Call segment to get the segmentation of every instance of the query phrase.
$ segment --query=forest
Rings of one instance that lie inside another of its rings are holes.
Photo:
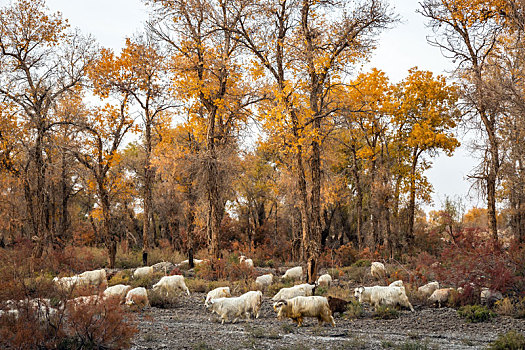
[[[92,35],[83,33],[59,13],[50,11],[44,0],[14,0],[0,8],[0,260],[0,301],[37,295],[42,289],[53,290],[51,278],[103,267],[111,278],[118,269],[151,265],[158,262],[188,259],[190,268],[205,259],[208,263],[196,276],[210,281],[253,278],[255,272],[238,265],[238,255],[247,255],[258,268],[275,269],[293,264],[305,267],[305,282],[314,283],[324,269],[361,268],[374,260],[390,264],[389,274],[417,287],[435,278],[445,285],[479,291],[483,286],[516,298],[525,294],[525,4],[514,0],[421,0],[418,10],[430,30],[428,45],[436,46],[455,68],[450,74],[442,75],[412,67],[401,81],[393,83],[380,67],[361,70],[377,46],[380,34],[401,23],[392,0],[145,0],[150,16],[140,33],[128,37],[120,53],[101,46]],[[483,208],[469,208],[466,199],[448,197],[442,207],[426,213],[424,207],[431,203],[433,188],[425,173],[438,155],[451,155],[464,142],[478,165],[467,175],[473,190],[484,202]],[[124,325],[114,337],[127,341],[134,331]],[[475,138],[463,141],[460,130],[468,130]],[[471,303],[474,293],[466,294],[460,303]],[[197,285],[192,279],[189,290],[207,291]],[[125,324],[125,317],[117,313],[114,320]],[[0,336],[7,329],[0,316]]]
[[[413,68],[406,72],[406,78],[394,85],[380,68],[358,74],[356,67],[370,56],[379,34],[399,21],[389,2],[376,0],[356,5],[345,1],[214,1],[150,0],[151,16],[142,33],[128,38],[120,54],[99,46],[93,38],[76,30],[58,13],[50,13],[43,1],[19,0],[0,11],[0,94],[1,246],[11,246],[24,239],[32,243],[34,256],[70,245],[103,245],[107,250],[109,267],[114,267],[117,248],[142,249],[146,265],[148,250],[164,242],[183,254],[205,251],[208,257],[219,258],[222,250],[252,252],[261,248],[267,255],[308,264],[308,280],[316,280],[319,259],[325,251],[347,246],[396,259],[430,249],[429,237],[452,242],[469,226],[499,248],[524,242],[523,181],[523,50],[523,10],[518,2],[501,0],[451,1],[422,1],[419,11],[435,34],[429,40],[456,64],[450,78]],[[460,143],[456,135],[459,125],[476,131],[472,154],[480,163],[469,176],[481,197],[486,199],[486,209],[473,209],[467,214],[461,200],[448,199],[443,209],[426,216],[420,207],[429,202],[433,187],[424,174],[438,153],[451,155]]]

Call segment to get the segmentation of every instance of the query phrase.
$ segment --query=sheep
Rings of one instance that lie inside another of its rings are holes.
[[[283,299],[290,299],[297,296],[310,296],[314,295],[316,286],[311,284],[302,284],[287,288],[282,288],[271,300],[276,301]]]
[[[386,277],[386,270],[384,265],[380,262],[372,262],[371,267],[371,275],[377,279],[384,278],[385,275]]]
[[[324,322],[331,323],[335,328],[335,322],[330,309],[327,298],[320,296],[299,296],[291,299],[277,301],[273,305],[274,310],[277,312],[277,318],[281,321],[284,317],[288,317],[297,323],[298,327],[302,326],[304,316],[305,317],[317,317],[320,325]]]
[[[132,287],[128,285],[118,284],[117,285],[111,286],[105,289],[103,293],[102,294],[104,298],[115,298],[119,300],[122,304],[125,300],[126,295],[132,288]]]
[[[70,310],[75,310],[80,306],[91,305],[99,303],[102,299],[97,295],[92,295],[88,296],[82,296],[72,299],[68,300],[66,303],[66,309],[69,313]]]
[[[328,274],[322,274],[317,280],[317,285],[326,286],[330,286],[332,279],[330,275]]]
[[[270,272],[270,274],[266,274],[261,276],[258,276],[255,281],[258,290],[263,290],[271,285],[273,281],[273,276]]]
[[[155,272],[162,272],[166,275],[172,270],[173,270],[175,266],[173,263],[162,261],[164,262],[160,262],[151,266]]]
[[[219,315],[222,321],[221,324],[232,319],[232,323],[235,323],[240,317],[249,318],[250,316],[250,310],[248,300],[244,298],[238,297],[231,297],[229,298],[219,298],[210,300],[207,308],[211,310],[211,312]]]
[[[128,291],[125,298],[125,304],[128,306],[136,305],[143,308],[149,306],[149,303],[147,291],[144,287],[138,287]]]
[[[355,288],[354,292],[354,296],[359,299],[359,303],[367,302],[373,305],[376,310],[379,305],[389,305],[393,306],[398,305],[409,308],[414,313],[414,309],[410,303],[405,293],[404,287],[376,286],[371,287],[361,287]]]
[[[449,297],[452,290],[455,290],[452,288],[443,288],[441,289],[436,289],[428,299],[430,302],[435,303],[433,304],[438,303],[438,307],[441,308],[441,304],[447,302]]]
[[[144,266],[146,267],[140,267],[136,269],[135,270],[133,273],[133,278],[138,279],[136,278],[141,278],[146,277],[154,273],[154,271],[153,267],[149,266]]]
[[[482,288],[481,292],[480,297],[481,304],[486,304],[490,307],[492,307],[496,301],[503,299],[503,296],[501,292],[487,288]]]
[[[161,280],[151,287],[154,291],[157,290],[164,291],[167,297],[172,292],[174,292],[179,289],[186,292],[189,297],[190,293],[184,281],[184,276],[180,275],[175,275],[171,276],[165,276],[160,279]]]
[[[259,319],[259,313],[262,302],[262,292],[260,291],[249,291],[239,296],[239,298],[244,300],[245,302],[245,310],[247,313],[249,319],[251,315],[255,316],[255,318]]]
[[[50,299],[40,298],[34,299],[28,299],[16,301],[12,300],[6,302],[6,306],[8,309],[4,311],[0,309],[0,317],[5,316],[12,317],[17,320],[22,312],[26,311],[35,316],[39,321],[44,322],[50,321],[51,319],[56,317],[59,313],[57,309],[51,307],[51,303]]]
[[[430,297],[435,290],[439,289],[439,283],[436,281],[428,283],[427,284],[418,288],[418,292],[427,298]]]
[[[106,273],[104,269],[100,269],[98,270],[88,271],[84,272],[79,275],[78,276],[87,282],[87,284],[97,287],[101,286],[102,288],[106,288],[107,286],[107,278]]]
[[[398,280],[396,281],[395,281],[389,284],[389,287],[404,287],[403,281],[402,280]]]
[[[205,302],[205,307],[208,307],[211,300],[224,297],[229,297],[231,296],[229,287],[218,287],[208,293]]]
[[[86,281],[80,277],[76,275],[75,276],[65,277],[60,278],[58,277],[53,278],[53,282],[56,286],[58,290],[69,293],[76,287],[79,286],[86,284]]]
[[[245,264],[249,267],[253,268],[254,266],[253,260],[246,257],[247,256],[241,255],[239,258],[239,263],[242,264],[244,263]]]
[[[327,298],[330,309],[332,313],[333,316],[337,312],[341,313],[340,314],[344,313],[347,309],[347,305],[351,302],[342,299],[330,296],[327,297]]]
[[[302,280],[303,270],[301,266],[297,266],[289,269],[286,271],[282,278],[286,278],[296,280]]]
[[[205,259],[201,260],[199,259],[193,259],[194,265],[196,267],[209,262],[209,260]],[[189,260],[185,260],[181,262],[177,265],[179,267],[188,265],[189,267]]]

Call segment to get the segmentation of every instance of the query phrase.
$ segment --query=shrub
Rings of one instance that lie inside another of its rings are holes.
[[[130,285],[134,288],[139,287],[143,287],[147,289],[151,289],[153,285],[157,282],[164,276],[164,272],[153,272],[155,273],[149,275],[138,278],[133,278],[129,280],[129,285]]]
[[[315,290],[315,295],[320,296],[321,296],[325,295],[328,291],[328,287],[322,286],[318,286]]]
[[[326,272],[334,279],[339,279],[341,272],[341,270],[337,268],[331,268]]]
[[[362,317],[363,313],[363,306],[356,300],[351,300],[349,304],[347,304],[347,311],[345,314],[347,317],[353,319]]]
[[[234,254],[225,259],[213,259],[207,264],[202,264],[195,268],[196,276],[203,279],[212,280],[230,280],[228,281],[254,279],[255,275],[255,272],[253,268],[245,264],[240,264],[237,254]]]
[[[408,341],[398,346],[398,349],[401,350],[426,350],[431,348],[428,345],[428,343],[423,343],[416,341],[417,342]]]
[[[131,277],[131,271],[129,270],[121,270],[123,271],[118,271],[115,275],[108,280],[108,286],[113,286],[119,284],[121,284],[128,285]]]
[[[371,261],[367,259],[360,259],[353,263],[353,266],[360,267],[370,267],[371,265]]]
[[[394,308],[387,306],[383,305],[378,307],[377,307],[374,313],[373,318],[376,319],[382,319],[386,320],[389,319],[395,319],[399,317],[399,312]]]
[[[508,298],[504,298],[504,299],[496,301],[495,305],[495,309],[498,315],[512,316],[516,314],[516,309],[514,305],[510,299]]]
[[[493,342],[489,344],[488,349],[491,350],[518,350],[525,349],[525,338],[522,334],[512,330],[505,334],[499,335],[497,339]]]
[[[525,297],[523,298],[521,298],[516,304],[515,318],[522,319],[524,319],[525,317]]]
[[[367,278],[368,278],[369,274],[369,267],[363,266],[358,266],[354,265],[347,267],[342,268],[342,270],[349,279],[355,281],[359,283],[364,283]]]
[[[463,318],[468,322],[472,323],[476,323],[488,321],[493,318],[497,316],[496,314],[489,309],[483,306],[479,305],[467,305],[461,307],[458,311],[458,315]]]
[[[147,289],[148,299],[151,307],[166,308],[170,308],[175,306],[177,302],[177,298],[173,293],[166,295],[157,290]]]

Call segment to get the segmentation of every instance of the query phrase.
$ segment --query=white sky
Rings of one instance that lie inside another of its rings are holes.
[[[450,62],[443,57],[438,49],[429,45],[426,40],[426,36],[432,34],[430,30],[425,27],[425,20],[422,15],[416,13],[419,0],[389,0],[403,20],[392,29],[386,30],[381,37],[376,52],[364,69],[375,67],[386,72],[392,82],[398,82],[406,76],[409,68],[416,66],[420,69],[432,71],[437,74],[445,74],[451,67]],[[84,33],[91,33],[102,46],[113,49],[117,54],[124,44],[126,38],[140,31],[148,16],[148,9],[141,0],[47,0],[48,7],[53,11],[60,11],[73,27],[78,27]],[[470,155],[464,144],[455,153],[453,157],[440,156],[436,158],[432,169],[428,171],[427,175],[435,190],[434,197],[434,207],[440,208],[445,196],[458,197],[463,198],[468,207],[476,205],[484,206],[483,201],[478,202],[466,197],[470,184],[466,181],[466,176],[475,165],[475,161]],[[8,0],[0,0],[0,5],[5,5]]]

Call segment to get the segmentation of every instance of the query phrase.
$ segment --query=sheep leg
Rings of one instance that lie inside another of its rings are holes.
[[[302,317],[298,317],[297,320],[298,327],[301,327],[302,325],[303,319]]]

